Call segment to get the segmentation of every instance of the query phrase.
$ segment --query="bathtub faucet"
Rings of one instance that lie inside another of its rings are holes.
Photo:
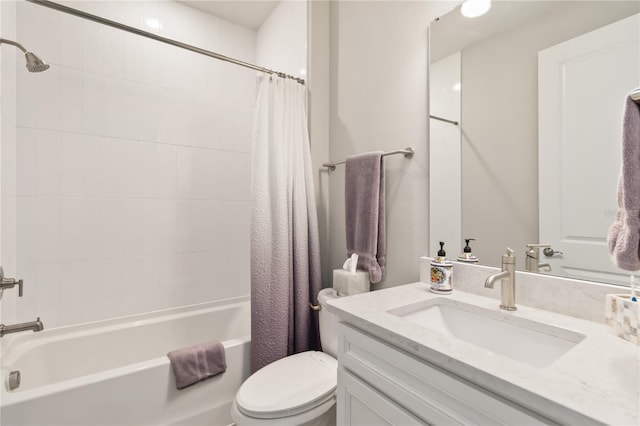
[[[35,332],[43,331],[44,327],[43,324],[40,320],[39,316],[36,321],[27,322],[23,323],[8,325],[0,324],[0,338],[7,334],[18,332],[31,330]]]

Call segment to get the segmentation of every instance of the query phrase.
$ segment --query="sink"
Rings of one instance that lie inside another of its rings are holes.
[[[584,339],[585,335],[566,329],[500,312],[441,297],[426,301],[418,302],[387,311],[389,313],[410,322],[487,350],[539,368],[548,366],[561,357]]]

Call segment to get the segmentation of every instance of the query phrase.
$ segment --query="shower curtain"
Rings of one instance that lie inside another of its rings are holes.
[[[269,363],[295,353],[320,348],[317,312],[310,309],[310,303],[317,306],[317,296],[321,286],[318,230],[307,125],[305,86],[291,79],[265,75],[259,77],[253,132],[252,159],[251,264],[251,371],[256,371]]]

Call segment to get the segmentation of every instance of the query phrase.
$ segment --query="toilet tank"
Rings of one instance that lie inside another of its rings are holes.
[[[322,348],[323,351],[337,359],[337,338],[336,331],[338,319],[335,315],[330,313],[326,308],[326,303],[327,301],[338,297],[335,289],[331,288],[325,288],[318,293],[318,301],[321,307],[319,314],[319,325]]]

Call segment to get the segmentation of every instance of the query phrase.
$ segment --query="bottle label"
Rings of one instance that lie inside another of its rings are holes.
[[[432,264],[430,273],[431,281],[431,289],[437,291],[443,292],[452,290],[452,266],[436,266]]]

